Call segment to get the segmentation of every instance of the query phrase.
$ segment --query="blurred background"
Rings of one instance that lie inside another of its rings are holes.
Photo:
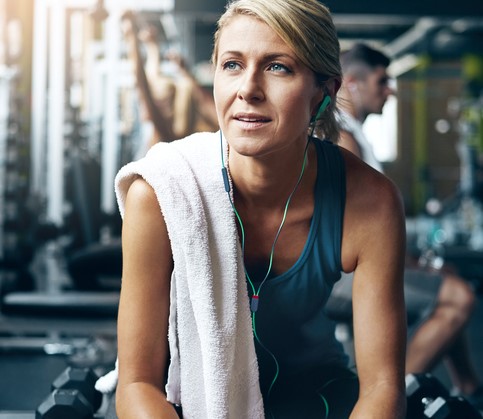
[[[224,9],[225,0],[0,0],[0,378],[0,409],[32,409],[47,392],[53,376],[67,364],[109,369],[115,360],[115,320],[120,283],[120,221],[113,189],[114,176],[122,165],[144,154],[154,133],[160,134],[155,123],[149,122],[150,108],[142,82],[165,89],[164,101],[167,111],[164,115],[181,124],[165,134],[179,134],[199,129],[216,129],[209,115],[203,115],[192,97],[205,98],[210,94],[211,75],[210,59],[215,22]],[[483,269],[483,2],[474,0],[440,1],[326,0],[326,4],[332,12],[343,49],[360,40],[383,50],[393,59],[389,70],[397,95],[388,100],[382,115],[368,117],[364,127],[386,172],[401,189],[407,210],[408,245],[411,252],[436,266],[443,260],[454,264],[462,276],[473,284],[481,297]],[[24,366],[40,370],[29,392],[22,388],[31,378]],[[195,106],[185,122],[177,114],[179,107]],[[477,327],[472,329],[471,342],[481,341],[482,333]],[[185,103],[171,93],[174,88],[186,93]]]

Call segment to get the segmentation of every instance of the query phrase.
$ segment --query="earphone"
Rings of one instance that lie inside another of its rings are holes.
[[[323,100],[319,108],[315,117],[312,117],[311,122],[315,122],[319,119],[320,119],[321,114],[324,112],[331,102],[331,97],[328,95],[326,95]]]
[[[276,243],[285,221],[291,199],[299,186],[303,176],[306,167],[308,146],[310,142],[310,135],[304,150],[302,167],[296,184],[285,204],[283,217],[271,248],[268,271],[262,281],[258,285],[253,283],[246,269],[245,272],[246,279],[252,290],[250,305],[252,328],[255,339],[268,356],[274,361],[275,372],[269,386],[266,394],[265,403],[267,403],[267,418],[276,419],[270,403],[270,399],[281,370],[278,360],[274,353],[263,342],[263,336],[259,336],[257,329],[257,313],[259,309],[259,302],[260,292],[267,280],[271,270]],[[243,260],[245,259],[244,255],[245,249],[245,232],[242,220],[236,208],[231,193],[231,185],[228,162],[225,164],[225,158],[230,153],[223,150],[223,134],[220,129],[220,134],[221,168],[224,186],[226,192],[231,206],[240,226],[241,234],[241,244]],[[314,392],[321,403],[321,414],[324,419],[329,418],[329,403],[322,390],[334,380],[331,380],[322,387]],[[317,115],[317,119],[331,102],[330,96],[326,95],[319,108]]]
[[[269,267],[257,290],[247,271],[245,270],[246,277],[252,289],[253,293],[250,307],[253,315],[258,310],[259,298],[259,294],[263,286],[266,282],[271,271],[275,247],[283,226],[284,226],[288,210],[288,208],[293,196],[301,183],[305,170],[307,159],[308,147],[310,142],[308,139],[305,147],[301,171],[299,175],[296,183],[285,204],[282,219],[279,227],[276,233],[271,249],[269,260]],[[227,192],[231,206],[240,226],[242,236],[241,240],[242,252],[244,255],[245,237],[245,233],[243,223],[230,194],[231,189],[227,166],[225,164],[223,146],[223,134],[220,129],[220,147],[222,168],[221,168],[225,191]]]
[[[302,167],[294,188],[288,198],[285,205],[281,222],[272,245],[269,260],[269,267],[261,283],[256,288],[245,267],[245,276],[252,290],[252,295],[250,303],[251,316],[252,320],[252,329],[256,340],[259,344],[272,358],[275,365],[276,371],[267,393],[269,398],[276,381],[278,379],[280,368],[278,361],[274,354],[264,344],[258,335],[256,325],[256,312],[258,311],[259,299],[259,295],[271,272],[275,248],[279,236],[286,219],[289,205],[293,196],[300,185],[306,167],[309,139],[307,141],[304,152]],[[224,161],[223,134],[220,128],[220,144],[221,152],[222,174],[225,190],[227,193],[231,206],[240,226],[241,234],[241,241],[242,255],[244,260],[245,244],[245,233],[243,223],[230,194],[231,189],[227,166]],[[330,103],[330,96],[328,101],[324,100],[325,103],[324,108]]]

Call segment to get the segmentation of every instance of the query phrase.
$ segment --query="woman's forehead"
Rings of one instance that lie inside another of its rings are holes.
[[[245,15],[238,15],[230,19],[221,31],[218,44],[218,56],[227,51],[231,52],[236,51],[240,52],[247,51],[255,52],[260,51],[272,54],[284,54],[289,55],[295,58],[295,55],[289,46],[271,27],[261,20],[253,16]]]

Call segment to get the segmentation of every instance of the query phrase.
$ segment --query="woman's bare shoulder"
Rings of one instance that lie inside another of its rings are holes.
[[[341,147],[341,150],[345,161],[346,171],[346,194],[347,196],[346,205],[353,206],[359,209],[359,211],[366,209],[373,213],[396,210],[402,210],[402,198],[398,187],[386,176],[374,169],[352,154]]]
[[[367,249],[384,251],[384,248],[395,246],[401,250],[404,246],[404,213],[402,197],[396,185],[388,178],[349,152],[342,150],[346,165],[346,202],[344,218],[343,248],[344,268],[350,270],[354,268],[360,260],[362,253],[368,254]]]
[[[159,206],[155,192],[153,188],[145,179],[138,175],[132,182],[129,186],[126,193],[126,207],[130,206],[139,207],[150,207],[155,205]]]

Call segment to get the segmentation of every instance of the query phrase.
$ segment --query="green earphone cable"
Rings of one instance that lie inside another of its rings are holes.
[[[256,312],[258,308],[258,299],[262,288],[268,278],[272,268],[275,247],[286,220],[289,206],[293,196],[298,188],[304,175],[307,160],[308,146],[315,130],[316,122],[317,118],[313,121],[313,125],[309,137],[305,146],[302,168],[294,188],[290,194],[285,205],[281,223],[276,233],[271,249],[269,259],[269,265],[266,273],[257,290],[245,266],[244,267],[245,276],[252,290],[251,310],[252,314],[252,327],[255,338],[259,344],[272,358],[275,364],[276,371],[268,390],[267,394],[269,399],[273,387],[278,379],[280,369],[279,364],[275,356],[263,343],[259,337],[256,328]],[[223,139],[222,131],[220,129],[220,141],[222,168],[223,178],[226,192],[227,192],[231,206],[240,226],[242,255],[243,261],[245,258],[245,232],[242,220],[235,206],[230,194],[230,182],[224,160]],[[329,408],[328,403],[324,396],[319,394],[324,403],[326,412],[326,417],[328,417]]]
[[[325,383],[322,387],[319,388],[316,392],[322,400],[325,406],[326,411],[325,414],[325,418],[327,419],[329,416],[329,405],[327,400],[321,392],[323,389],[327,387],[334,382],[342,380],[346,380],[348,379],[346,378],[333,378]],[[351,380],[356,379],[356,377],[347,378]]]
[[[285,205],[281,223],[277,231],[271,250],[269,258],[269,265],[266,273],[257,290],[256,289],[245,267],[244,269],[246,277],[252,289],[253,296],[258,297],[261,290],[269,275],[272,268],[275,247],[282,229],[285,223],[289,205],[293,196],[301,182],[305,169],[307,159],[308,147],[310,141],[308,139],[304,151],[304,157],[301,171],[294,188],[289,196]],[[244,259],[245,243],[245,233],[242,220],[229,194],[230,203],[239,223],[241,231],[241,239],[242,255]],[[224,163],[223,152],[222,150],[222,165],[225,167]]]
[[[255,338],[259,344],[273,359],[276,367],[276,371],[267,393],[269,398],[269,396],[275,383],[278,378],[280,369],[279,364],[275,356],[263,343],[259,337],[256,330],[256,312],[258,308],[258,297],[263,286],[268,278],[272,268],[275,248],[277,242],[282,229],[285,223],[289,205],[293,196],[300,184],[305,170],[308,151],[308,146],[310,142],[310,137],[305,146],[302,167],[301,171],[294,188],[290,194],[285,205],[281,223],[275,236],[271,249],[269,259],[269,265],[266,273],[257,290],[251,279],[245,266],[244,267],[245,275],[251,287],[252,291],[251,312],[252,310],[252,327]],[[245,233],[242,220],[236,208],[229,192],[229,179],[224,177],[225,189],[227,190],[230,203],[238,221],[241,232],[241,244],[243,261],[245,256]],[[221,150],[222,166],[225,170],[223,147],[221,140]],[[222,141],[222,134],[220,130],[220,138]]]
[[[326,399],[322,394],[318,393],[317,393],[322,400],[324,404],[325,408],[325,419],[327,419],[329,416],[329,405]]]

